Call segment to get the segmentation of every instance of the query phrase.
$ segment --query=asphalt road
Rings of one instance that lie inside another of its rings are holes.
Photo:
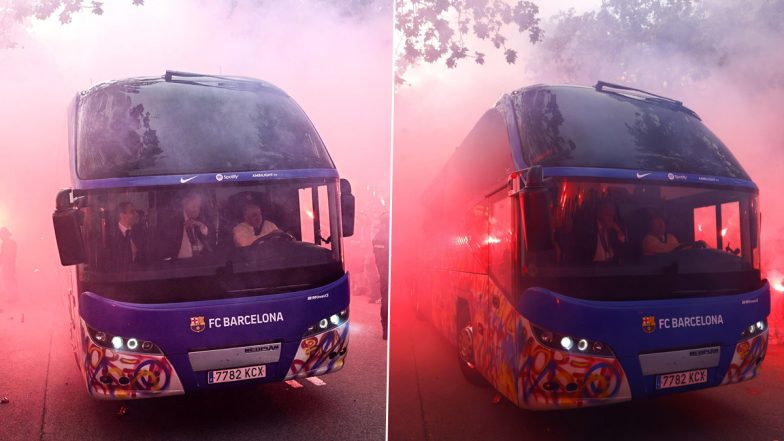
[[[298,381],[302,387],[279,383],[200,394],[125,402],[127,413],[118,416],[121,402],[93,400],[85,391],[68,341],[67,314],[58,295],[42,296],[28,301],[0,304],[0,352],[3,358],[0,370],[0,397],[7,396],[10,402],[0,405],[0,440],[56,440],[159,439],[182,440],[243,439],[301,440],[305,439],[336,440],[340,439],[383,440],[385,432],[386,378],[386,342],[381,339],[378,304],[369,304],[366,296],[352,299],[350,348],[345,368],[338,372],[320,377],[326,384],[319,386],[303,379]]]
[[[606,406],[564,411],[533,412],[520,409],[504,399],[498,400],[493,389],[474,386],[464,380],[458,366],[454,348],[427,322],[416,319],[400,298],[393,296],[390,359],[389,440],[616,440],[784,440],[784,345],[771,345],[759,377],[748,382],[693,392]]]

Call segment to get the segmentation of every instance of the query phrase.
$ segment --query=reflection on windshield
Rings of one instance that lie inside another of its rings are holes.
[[[169,190],[96,192],[89,194],[85,213],[84,234],[88,252],[88,261],[82,268],[83,279],[95,283],[114,283],[174,280],[192,278],[219,278],[222,291],[273,288],[278,285],[307,285],[331,278],[342,272],[337,206],[336,182],[313,182],[315,183],[216,186],[184,191]]]
[[[85,103],[80,120],[80,134],[83,140],[89,140],[90,148],[82,150],[80,158],[83,163],[92,164],[100,168],[104,176],[115,176],[122,171],[154,167],[163,153],[157,133],[151,122],[151,114],[142,103],[132,101],[131,96],[138,93],[141,85],[133,86],[125,86],[107,87],[94,94],[89,101]]]
[[[77,133],[77,172],[81,179],[170,174],[206,173],[226,170],[241,171],[325,168],[335,168],[308,118],[292,99],[276,89],[259,85],[243,87],[207,87],[149,79],[132,79],[97,86],[80,97]]]
[[[525,162],[529,165],[617,168],[702,174],[748,179],[747,174],[723,143],[696,117],[669,104],[653,102],[618,94],[597,92],[590,88],[572,87],[548,87],[534,86],[513,94],[512,99]]]

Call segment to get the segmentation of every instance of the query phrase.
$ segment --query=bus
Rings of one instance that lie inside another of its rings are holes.
[[[353,234],[354,200],[349,182],[341,177],[309,118],[288,94],[270,83],[250,78],[168,71],[162,76],[131,78],[101,83],[77,94],[69,110],[69,143],[72,186],[57,193],[53,222],[61,262],[72,275],[67,294],[72,345],[87,390],[94,398],[120,400],[168,396],[238,385],[251,385],[326,374],[342,369],[347,354],[349,329],[349,284],[343,261],[342,238]]]
[[[684,103],[628,86],[599,82],[593,87],[566,85],[536,85],[509,92],[481,117],[426,191],[423,231],[430,239],[423,266],[429,268],[417,284],[417,305],[455,348],[462,373],[472,383],[489,384],[511,402],[525,409],[547,410],[599,405],[741,382],[756,377],[766,353],[770,304],[769,286],[760,273],[760,212],[757,187],[729,150]]]

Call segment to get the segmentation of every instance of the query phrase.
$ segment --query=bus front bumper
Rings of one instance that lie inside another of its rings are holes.
[[[82,321],[85,350],[83,369],[87,391],[97,399],[118,400],[139,399],[180,395],[186,392],[174,364],[165,354],[144,354],[103,347],[92,340],[86,329],[86,325]],[[300,342],[286,343],[286,345],[297,344],[297,351],[283,379],[287,380],[322,375],[340,370],[344,365],[348,348],[349,320],[339,326],[321,333],[303,338]],[[240,383],[247,384],[251,382],[261,383],[280,381],[280,370],[287,368],[279,363],[265,364],[265,378],[255,378],[233,383],[210,384],[208,379],[209,371],[196,371],[188,364],[189,372],[184,374],[194,378],[197,388],[204,389]]]

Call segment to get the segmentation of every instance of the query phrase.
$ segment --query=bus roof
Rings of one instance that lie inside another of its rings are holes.
[[[496,106],[509,115],[510,136],[517,151],[518,168],[525,168],[535,165],[555,167],[581,167],[636,170],[671,173],[682,173],[750,180],[748,175],[723,142],[704,125],[697,114],[679,101],[634,88],[599,82],[595,87],[538,85],[522,88],[504,96]]]
[[[538,164],[543,167],[545,175],[594,179],[623,180],[739,188],[757,191],[756,186],[726,146],[704,125],[695,112],[676,100],[641,90],[600,82],[594,87],[571,85],[552,85],[538,84],[518,89],[505,95],[479,119],[425,191],[423,203],[441,213],[449,213],[480,200],[489,193],[502,188],[512,174]]]
[[[303,110],[281,89],[267,82],[250,78],[168,71],[165,75],[157,77],[138,77],[100,83],[77,95],[71,117],[71,153],[73,177],[77,188],[123,185],[158,185],[174,176],[175,183],[193,176],[209,176],[213,182],[221,177],[253,176],[260,177],[315,175],[336,175],[335,166],[318,134]]]

